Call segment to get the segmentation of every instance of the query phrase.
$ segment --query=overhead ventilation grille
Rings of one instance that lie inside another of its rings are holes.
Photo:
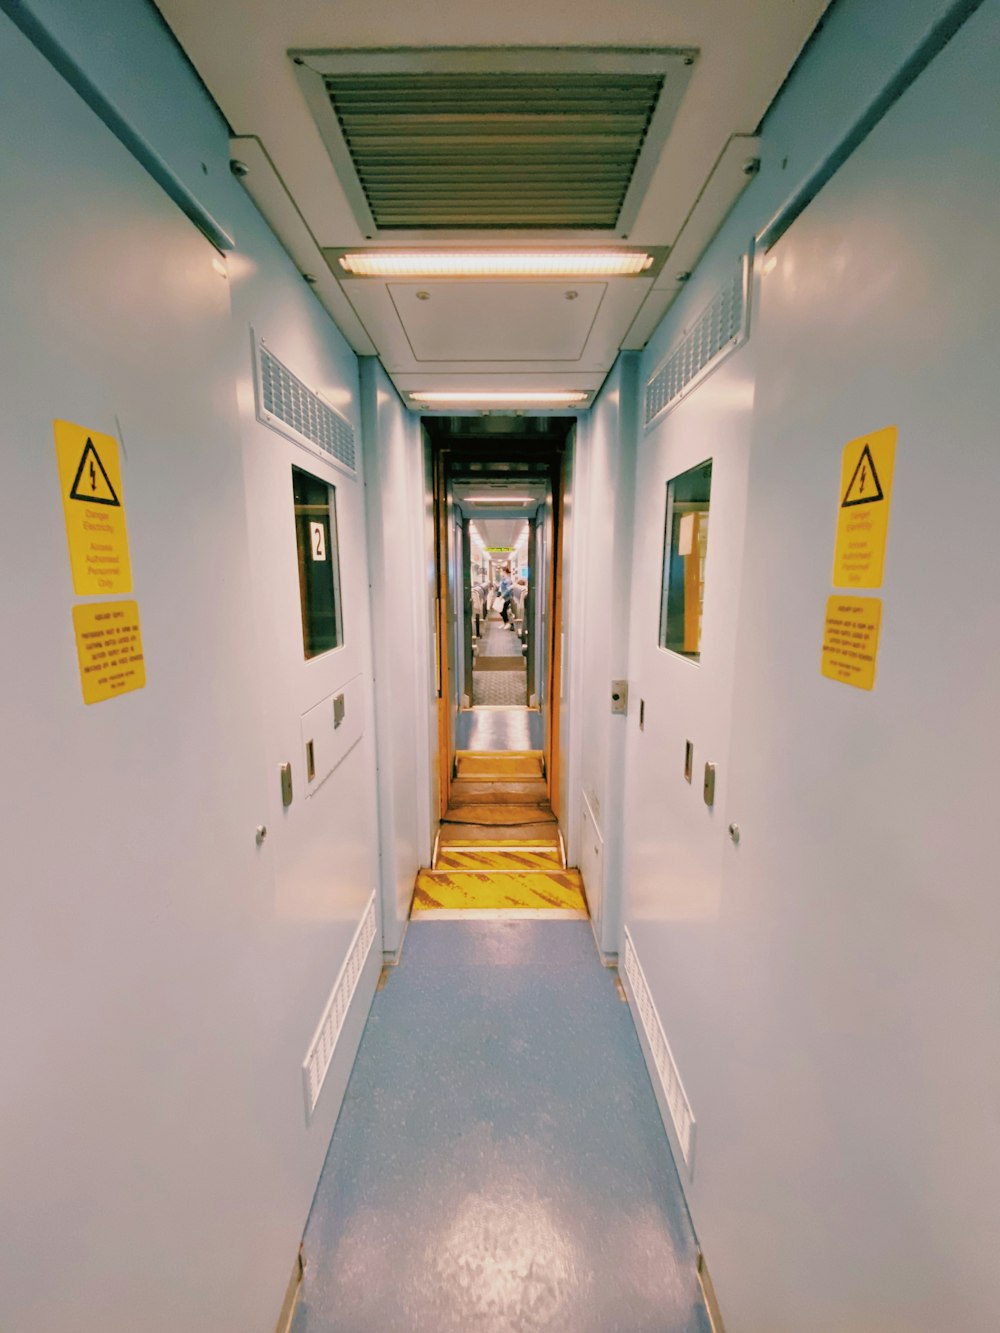
[[[258,340],[256,348],[258,404],[258,415],[261,420],[298,442],[307,442],[321,450],[352,473],[356,473],[356,446],[355,433],[350,423],[312,391],[277,358],[270,351],[262,340]]]
[[[343,75],[326,79],[326,88],[377,228],[615,228],[664,81],[662,76],[418,74],[374,77]]]
[[[665,142],[698,53],[692,50],[639,48],[467,48],[389,51],[297,51],[289,54],[343,187],[365,235],[405,232],[551,230],[624,234],[632,224]]]
[[[318,1101],[346,1016],[369,954],[377,935],[375,895],[372,894],[319,1024],[314,1035],[302,1067],[307,1119],[311,1117]]]
[[[693,1164],[693,1159],[696,1122],[650,993],[629,932],[626,927],[625,940],[624,971],[633,995],[641,1024],[649,1046],[656,1071],[684,1160],[690,1170]]]
[[[746,341],[747,332],[749,260],[745,258],[738,270],[669,351],[665,360],[647,383],[645,395],[645,421],[647,425],[683,397],[726,356]]]

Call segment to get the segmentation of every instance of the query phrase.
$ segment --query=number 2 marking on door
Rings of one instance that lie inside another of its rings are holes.
[[[326,550],[325,529],[323,523],[310,523],[311,553],[314,561],[326,561]]]

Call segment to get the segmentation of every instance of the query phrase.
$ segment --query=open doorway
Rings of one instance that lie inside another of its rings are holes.
[[[433,893],[457,894],[455,874],[461,869],[463,905],[501,906],[483,902],[483,891],[534,893],[531,904],[504,902],[505,907],[587,914],[578,876],[567,872],[558,818],[562,619],[562,520],[573,445],[574,418],[484,418],[425,418],[434,479],[439,707],[440,830],[431,869],[419,883],[414,908],[433,909]],[[478,868],[464,866],[470,855]]]
[[[553,725],[559,694],[561,623],[561,508],[566,486],[574,418],[528,418],[486,416],[474,418],[425,418],[435,484],[438,623],[439,745],[442,774],[442,811],[457,749],[482,748],[527,749],[544,752],[547,779],[557,764],[557,727]]]
[[[529,684],[528,653],[535,657],[538,649],[532,616],[538,597],[537,574],[528,552],[534,541],[536,496],[528,494],[504,500],[504,486],[468,487],[467,509],[488,505],[526,505],[526,516],[498,518],[468,515],[464,527],[464,581],[468,599],[465,632],[469,652],[463,656],[466,669],[470,657],[472,670],[464,673],[462,700],[466,709],[497,707],[537,709],[538,697],[533,678]]]

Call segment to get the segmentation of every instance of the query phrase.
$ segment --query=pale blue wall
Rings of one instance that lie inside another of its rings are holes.
[[[764,120],[760,151],[761,167],[642,353],[639,375],[642,386],[661,361],[679,329],[700,312],[761,229],[820,164],[824,162],[859,117],[911,55],[934,24],[952,12],[969,8],[966,0],[835,0]]]
[[[38,34],[39,40],[51,45],[53,55],[61,51],[77,69],[77,77],[93,84],[110,108],[223,227],[230,232],[249,216],[242,190],[235,189],[228,165],[228,126],[150,0],[97,0],[77,5],[68,0],[4,0],[0,8]]]
[[[995,86],[1000,4],[986,0],[834,175],[760,265],[749,342],[638,440],[631,668],[647,701],[646,733],[630,723],[625,920],[698,1123],[693,1170],[681,1172],[727,1325],[735,1333],[992,1330],[1000,1297],[994,1261],[1000,1172],[993,1112],[1000,1096],[995,1065],[981,1055],[996,1044],[995,964],[997,855],[990,802],[1000,733],[994,666],[1000,655],[993,532],[1000,471],[995,444],[1000,124]],[[760,228],[824,159],[947,6],[869,3],[837,2],[763,126],[762,167],[643,357],[640,389],[686,323],[702,309]],[[878,678],[870,695],[820,676],[823,609],[829,596],[841,452],[848,439],[893,423],[900,432],[885,584]],[[702,665],[665,667],[654,644],[666,477],[704,456],[714,457]],[[689,727],[705,758],[721,766],[714,811],[680,777],[680,741]],[[738,847],[725,834],[730,820],[741,825]]]
[[[3,455],[17,499],[0,532],[4,567],[20,571],[6,604],[5,641],[26,646],[5,658],[0,723],[6,751],[22,757],[0,771],[4,837],[0,984],[5,1014],[2,1067],[0,1325],[15,1331],[272,1333],[382,958],[376,941],[313,1119],[306,1123],[300,1067],[365,905],[378,884],[371,662],[363,472],[351,479],[255,419],[249,326],[360,430],[358,361],[228,171],[227,129],[152,8],[142,2],[33,5],[154,154],[236,239],[226,261],[21,32],[0,15],[2,236]],[[121,437],[125,501],[147,666],[146,689],[88,708],[81,701],[70,615],[73,604],[51,434],[58,416]],[[307,664],[302,653],[289,467],[297,462],[337,485],[346,647]],[[363,739],[308,800],[299,715],[326,696],[342,675],[362,677]],[[277,762],[288,758],[295,772],[296,802],[284,813],[277,795]],[[263,847],[254,843],[257,824],[270,827]]]

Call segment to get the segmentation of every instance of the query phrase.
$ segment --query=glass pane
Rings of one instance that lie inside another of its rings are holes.
[[[340,646],[343,642],[339,562],[334,488],[305,472],[293,467],[293,487],[304,650],[307,659]]]
[[[668,481],[659,641],[660,646],[695,661],[699,661],[704,589],[704,575],[708,536],[712,462],[708,461]]]

